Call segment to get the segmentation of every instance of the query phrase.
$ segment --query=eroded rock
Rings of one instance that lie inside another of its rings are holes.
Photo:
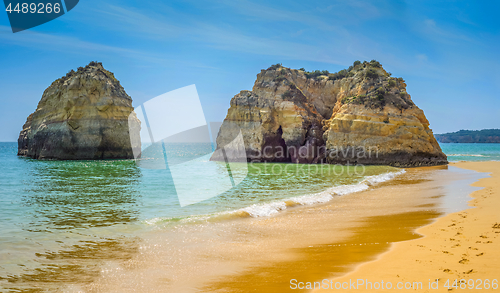
[[[447,164],[447,159],[433,135],[423,111],[414,104],[406,90],[406,85],[402,79],[391,77],[377,61],[363,63],[357,62],[347,70],[332,74],[325,72],[308,72],[286,68],[279,65],[275,65],[259,73],[252,91],[242,91],[231,100],[231,105],[217,137],[217,147],[221,148],[237,136],[240,130],[243,134],[248,161],[261,162],[329,163],[354,164],[379,164],[397,166],[425,166]],[[213,156],[213,160],[224,159]]]
[[[132,100],[111,72],[104,69],[101,63],[92,62],[84,68],[80,67],[76,72],[72,70],[65,76],[53,82],[44,92],[35,112],[29,115],[18,140],[18,155],[39,159],[77,160],[88,159],[125,159],[134,158],[132,150],[133,145],[140,148],[140,122],[135,116],[132,105]],[[129,132],[129,118],[132,114],[130,121],[133,134]]]

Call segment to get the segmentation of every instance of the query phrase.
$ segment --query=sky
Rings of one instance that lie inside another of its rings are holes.
[[[12,33],[6,11],[0,13],[0,141],[16,141],[27,116],[35,110],[44,90],[54,81],[72,70],[97,60],[117,77],[137,106],[161,94],[192,84],[196,85],[207,121],[218,122],[224,120],[231,98],[242,90],[251,90],[257,74],[272,64],[281,63],[286,67],[335,72],[348,67],[356,60],[378,60],[394,77],[403,77],[413,101],[424,111],[435,134],[468,129],[500,128],[500,17],[500,1],[362,1],[358,0],[300,1],[193,0],[185,1],[82,0],[72,11],[50,22],[22,32]]]

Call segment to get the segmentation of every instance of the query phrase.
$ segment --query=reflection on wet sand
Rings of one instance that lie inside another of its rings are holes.
[[[228,277],[203,287],[201,292],[248,292],[250,288],[257,292],[276,292],[293,291],[290,281],[294,278],[298,282],[317,282],[323,279],[341,275],[351,270],[354,265],[373,260],[380,254],[388,250],[392,243],[419,238],[421,236],[412,232],[415,229],[430,223],[442,213],[431,210],[428,211],[417,211],[384,216],[374,216],[363,220],[364,225],[352,229],[353,235],[344,241],[327,244],[315,245],[310,247],[294,249],[293,252],[295,256],[293,260],[274,263],[250,269],[243,273]],[[430,207],[437,207],[431,204]]]

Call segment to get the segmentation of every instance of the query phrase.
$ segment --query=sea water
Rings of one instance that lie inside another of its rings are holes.
[[[500,160],[500,144],[494,143],[439,143],[444,153],[448,156],[448,160],[451,162],[462,161],[496,161]]]
[[[135,160],[78,161],[41,161],[17,156],[17,143],[0,143],[1,174],[0,179],[0,287],[13,291],[27,289],[51,290],[62,284],[91,281],[101,270],[100,266],[108,260],[125,259],[136,253],[142,234],[151,229],[171,229],[176,226],[208,221],[221,221],[237,217],[267,217],[298,205],[307,205],[327,202],[334,197],[361,191],[400,174],[405,170],[384,166],[345,167],[329,165],[320,166],[288,164],[255,164],[249,167],[247,176],[239,185],[216,196],[191,205],[181,207],[176,189],[189,187],[175,186],[169,168],[151,169],[141,167]],[[206,152],[211,146],[196,144],[184,144],[169,148],[169,160],[185,162],[196,158],[199,162],[195,167],[213,175],[214,170],[226,170],[224,163],[212,162]],[[493,160],[500,157],[500,148],[496,145],[477,146],[466,144],[442,144],[443,150],[461,160],[478,159]],[[191,183],[199,194],[219,188],[217,180],[198,180],[194,178]],[[188,179],[191,173],[189,169],[181,170]]]

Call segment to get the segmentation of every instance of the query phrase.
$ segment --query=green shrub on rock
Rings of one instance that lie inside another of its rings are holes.
[[[379,77],[378,73],[373,69],[371,68],[366,71],[366,77],[369,78],[373,79]]]
[[[278,64],[275,64],[269,67],[267,70],[276,70],[282,67],[282,64],[280,63],[276,63]]]
[[[288,99],[292,97],[292,92],[290,90],[286,90],[282,95],[283,100],[284,99]]]

